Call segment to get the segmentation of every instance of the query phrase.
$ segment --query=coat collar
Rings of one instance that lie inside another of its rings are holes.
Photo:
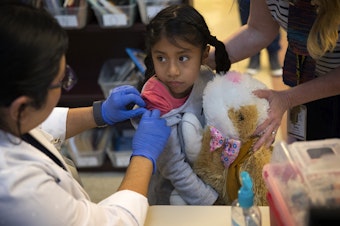
[[[52,144],[53,138],[50,134],[48,134],[42,130],[38,128],[36,128],[28,132],[33,137],[38,141],[46,148],[55,156],[59,159],[69,172],[71,172],[68,165],[65,161],[63,157],[57,148]]]

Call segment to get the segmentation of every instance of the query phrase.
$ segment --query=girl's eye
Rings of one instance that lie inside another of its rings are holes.
[[[180,58],[179,56],[179,61],[184,62],[189,60],[189,58],[185,56],[181,56]]]
[[[157,59],[159,62],[165,62],[166,59],[164,58],[166,57],[158,56]]]

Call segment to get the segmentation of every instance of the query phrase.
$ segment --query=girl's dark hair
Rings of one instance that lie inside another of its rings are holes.
[[[172,5],[162,10],[151,20],[146,29],[146,49],[147,55],[145,59],[146,70],[145,75],[145,83],[155,73],[151,54],[151,47],[159,41],[164,35],[171,42],[176,45],[176,38],[194,44],[192,45],[201,46],[203,52],[208,44],[209,44],[215,47],[215,53],[216,69],[217,73],[224,73],[228,71],[230,67],[230,62],[228,54],[223,43],[215,38],[217,37],[211,35],[207,25],[202,15],[195,9],[191,6],[186,4],[180,4],[178,5]]]
[[[24,95],[30,97],[32,101],[31,105],[38,109],[44,105],[50,85],[57,75],[59,70],[61,57],[66,53],[68,46],[68,40],[66,32],[50,14],[43,9],[38,9],[25,4],[13,3],[0,3],[0,56],[0,82],[1,86],[0,93],[0,107],[7,107],[18,97]]]

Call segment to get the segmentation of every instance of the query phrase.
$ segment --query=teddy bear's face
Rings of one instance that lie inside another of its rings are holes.
[[[245,105],[247,106],[242,106],[238,109],[232,108],[229,109],[228,113],[228,117],[231,121],[238,134],[238,139],[243,143],[247,142],[253,134],[255,130],[257,125],[258,113],[257,109],[255,105]]]
[[[261,89],[265,89],[266,87],[263,83],[249,75],[235,72],[229,72],[223,76],[216,76],[212,81],[208,83],[204,91],[203,100],[203,108],[207,125],[215,127],[223,134],[227,137],[242,140],[240,141],[245,141],[249,139],[258,125],[264,121],[267,116],[267,111],[269,107],[267,100],[259,98],[252,93],[254,90]]]

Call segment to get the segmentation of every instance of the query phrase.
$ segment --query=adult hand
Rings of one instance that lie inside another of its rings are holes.
[[[118,122],[122,121],[138,116],[142,114],[146,111],[145,107],[145,103],[141,97],[140,94],[136,88],[130,85],[124,85],[115,88],[111,91],[109,96],[102,104],[102,118],[107,124],[112,125]],[[136,104],[141,107],[130,111],[127,106],[131,104]]]
[[[258,141],[255,144],[253,148],[254,151],[258,150],[263,145],[267,148],[274,143],[276,134],[281,124],[282,118],[284,114],[289,108],[290,105],[288,96],[285,91],[276,91],[267,89],[269,90],[257,90],[253,92],[253,93],[260,98],[266,98],[269,103],[268,117],[262,124],[258,126],[253,135],[259,137]]]
[[[170,134],[170,128],[166,124],[166,120],[161,118],[160,117],[160,111],[156,109],[151,111],[146,111],[143,115],[136,131],[132,144],[132,149],[133,151],[132,156],[142,156],[147,158],[152,161],[153,165],[153,173],[156,169],[156,161],[158,157],[163,150],[167,142],[168,138]]]

